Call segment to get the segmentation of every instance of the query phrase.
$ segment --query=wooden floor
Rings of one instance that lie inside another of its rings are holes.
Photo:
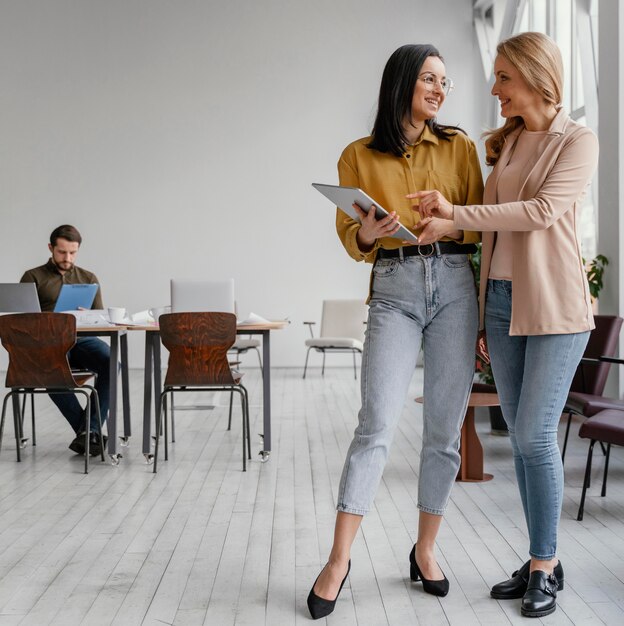
[[[135,431],[119,468],[95,462],[89,475],[83,475],[81,458],[69,453],[70,430],[46,397],[38,397],[38,447],[26,446],[21,464],[16,463],[12,423],[7,423],[0,463],[0,625],[164,625],[289,625],[310,623],[305,601],[308,591],[326,558],[332,536],[335,498],[343,459],[354,427],[360,391],[349,369],[329,369],[323,379],[314,368],[303,382],[300,370],[276,369],[273,375],[273,454],[265,465],[259,459],[261,422],[259,370],[249,370],[246,379],[252,397],[253,460],[246,474],[241,472],[241,428],[237,413],[232,431],[227,432],[227,397],[209,399],[216,409],[177,412],[177,440],[156,476],[141,454],[142,372],[131,373]],[[439,538],[439,560],[452,585],[449,595],[440,601],[409,581],[408,554],[414,540],[418,513],[416,488],[422,425],[421,407],[411,400],[421,392],[422,372],[417,370],[373,512],[366,517],[353,549],[351,574],[328,624],[356,625],[523,624],[518,601],[498,602],[489,598],[489,586],[503,579],[527,557],[527,539],[513,471],[508,438],[491,436],[484,418],[477,425],[485,450],[486,470],[494,474],[493,481],[479,484],[457,483]],[[621,448],[613,450],[607,498],[599,497],[602,455],[598,453],[583,523],[575,521],[588,443],[579,439],[574,424],[566,467],[565,497],[559,548],[566,576],[556,613],[540,621],[547,624],[624,624],[624,454]],[[184,401],[197,404],[203,399],[189,395]]]

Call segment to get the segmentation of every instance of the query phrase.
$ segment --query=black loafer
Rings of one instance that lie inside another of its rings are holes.
[[[78,454],[84,455],[85,451],[85,432],[77,434],[75,438],[69,445],[69,449]]]
[[[535,570],[530,575],[527,590],[522,599],[521,614],[527,617],[542,617],[550,614],[554,612],[556,608],[556,601],[558,582],[556,576],[540,570]]]
[[[100,456],[102,448],[100,437],[98,433],[91,432],[90,437],[90,456]],[[106,448],[108,438],[106,435],[102,435],[103,447]]]
[[[523,564],[521,568],[513,573],[511,578],[493,586],[490,593],[491,597],[497,599],[515,599],[522,598],[525,594],[527,590],[529,580],[530,560]],[[564,573],[560,560],[553,572],[558,582],[557,591],[564,589]]]

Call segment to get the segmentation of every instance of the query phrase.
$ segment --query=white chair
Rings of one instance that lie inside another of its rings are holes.
[[[235,353],[235,359],[238,360],[241,354],[244,354],[251,350],[255,350],[257,355],[261,374],[263,375],[262,365],[262,361],[259,349],[260,345],[260,340],[249,336],[246,338],[238,338],[228,352],[229,353]]]
[[[362,300],[324,300],[323,306],[320,337],[314,337],[313,328],[314,322],[303,322],[310,327],[311,338],[304,341],[307,348],[303,377],[305,380],[309,354],[312,349],[323,354],[322,376],[324,375],[325,357],[328,352],[339,353],[351,353],[353,357],[354,375],[357,380],[356,353],[362,354],[366,321],[368,314],[368,307]]]

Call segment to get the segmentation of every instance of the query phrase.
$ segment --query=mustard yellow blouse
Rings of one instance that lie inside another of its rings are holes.
[[[360,188],[389,211],[396,211],[401,223],[412,231],[419,222],[419,213],[412,209],[412,201],[405,198],[406,194],[425,189],[437,189],[453,204],[462,206],[482,203],[483,185],[481,171],[474,143],[465,135],[459,131],[448,141],[440,139],[426,126],[416,144],[408,148],[402,157],[369,149],[366,145],[371,141],[371,137],[362,138],[348,145],[343,152],[338,163],[338,169],[340,185]],[[377,240],[370,251],[364,252],[359,249],[355,236],[361,225],[338,208],[336,218],[336,226],[339,237],[350,256],[359,261],[374,262],[378,248],[392,249],[402,246],[400,239],[386,237]],[[480,241],[480,232],[464,231],[463,243],[472,243]]]

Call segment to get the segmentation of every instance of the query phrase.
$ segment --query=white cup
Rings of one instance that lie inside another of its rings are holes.
[[[153,318],[156,323],[161,315],[166,314],[171,312],[171,306],[164,306],[162,307],[155,307],[148,310],[149,315]]]
[[[110,322],[114,324],[118,324],[123,322],[126,316],[126,309],[118,307],[108,307],[108,313]]]

